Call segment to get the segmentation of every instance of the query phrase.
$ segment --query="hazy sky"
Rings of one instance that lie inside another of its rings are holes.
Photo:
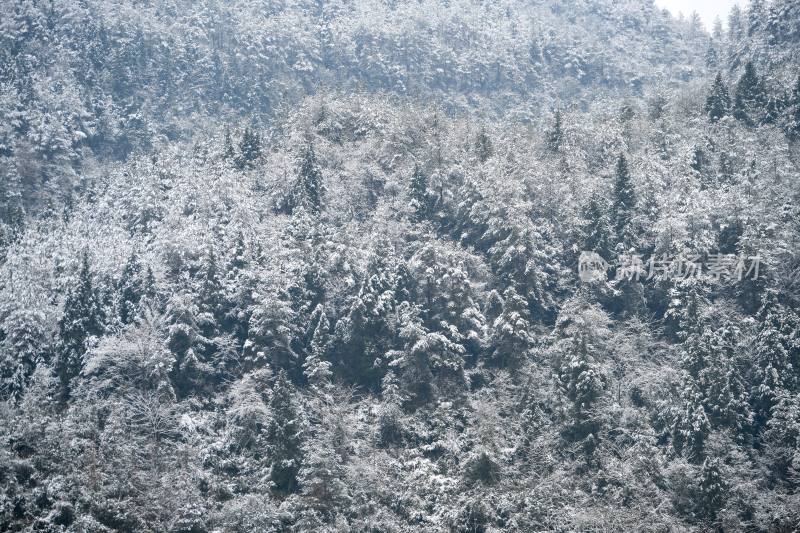
[[[681,12],[688,17],[693,11],[697,11],[706,26],[707,30],[711,31],[714,19],[718,16],[722,19],[724,27],[726,22],[728,13],[733,5],[738,3],[740,6],[744,6],[743,0],[656,0],[655,3],[660,7],[667,8],[675,15]]]

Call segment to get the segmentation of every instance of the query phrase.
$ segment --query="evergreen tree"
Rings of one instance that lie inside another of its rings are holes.
[[[771,413],[771,417],[766,427],[763,437],[764,458],[771,476],[771,480],[776,481],[790,490],[795,490],[800,487],[800,394],[793,394],[784,391],[776,397]]]
[[[752,395],[755,414],[755,426],[757,431],[764,427],[778,398],[787,391],[792,392],[797,390],[798,369],[795,365],[800,364],[800,344],[796,339],[800,322],[797,317],[778,302],[777,295],[774,291],[767,291],[762,300],[762,306],[757,315],[758,327],[753,349],[754,355],[754,375]]]
[[[476,137],[475,146],[475,152],[480,162],[485,162],[492,156],[494,151],[491,140],[483,128],[482,128]]]
[[[303,459],[300,411],[295,404],[294,390],[285,371],[281,370],[278,375],[272,390],[269,407],[271,416],[266,435],[270,467],[269,476],[273,489],[280,493],[287,494],[295,492],[298,487],[298,474],[302,466]]]
[[[580,242],[581,250],[597,252],[601,257],[610,261],[612,236],[613,231],[608,216],[608,208],[603,199],[593,196],[583,210],[582,216],[582,220],[578,229],[578,239]]]
[[[613,194],[614,194],[611,210],[613,227],[615,232],[617,242],[628,246],[632,244],[633,236],[634,238],[633,219],[634,212],[636,205],[636,198],[628,167],[627,159],[621,154],[617,161]]]
[[[334,437],[326,428],[322,428],[319,435],[309,441],[306,446],[302,466],[298,474],[299,483],[303,497],[311,509],[320,515],[324,523],[331,522],[335,514],[342,511],[351,501],[347,485],[345,466],[341,456],[337,451],[333,441]]]
[[[553,347],[556,382],[559,390],[569,403],[569,424],[567,430],[567,437],[574,441],[582,440],[593,435],[597,435],[600,428],[600,420],[595,411],[597,405],[608,385],[608,379],[600,365],[605,349],[606,339],[609,335],[607,315],[597,306],[589,304],[580,296],[566,302],[560,313],[554,330],[555,342]]]
[[[427,176],[420,166],[415,164],[414,170],[410,182],[410,196],[411,200],[410,205],[412,212],[412,219],[417,222],[422,221],[430,215],[431,202],[430,194],[428,190],[428,180]]]
[[[5,333],[5,337],[0,344],[0,398],[7,399],[18,402],[21,398],[35,369],[44,363],[48,363],[48,341],[46,331],[46,320],[44,315],[39,311],[18,310],[11,313],[4,321],[1,329]]]
[[[124,267],[117,286],[118,297],[117,300],[117,315],[122,325],[127,325],[132,323],[138,311],[139,303],[145,291],[144,284],[144,280],[142,276],[142,267],[137,255],[133,252],[129,258]]]
[[[742,11],[738,4],[734,4],[729,14],[728,21],[728,36],[731,43],[739,43],[744,35],[744,25]]]
[[[708,458],[703,461],[700,474],[698,509],[698,513],[702,519],[708,523],[715,523],[718,517],[719,512],[725,507],[727,487],[722,473],[719,461],[715,459]]]
[[[88,346],[90,338],[101,335],[103,331],[103,318],[101,305],[94,285],[87,252],[83,252],[82,256],[81,265],[75,285],[70,288],[65,301],[63,314],[58,323],[59,333],[55,371],[60,381],[62,401],[66,401],[70,393],[70,381],[80,373],[83,366],[83,358]]]
[[[260,302],[256,303],[250,311],[250,321],[248,331],[248,337],[244,345],[245,364],[249,368],[261,368],[267,363],[276,371],[284,371],[294,380],[299,380],[302,375],[301,361],[297,350],[302,348],[302,344],[298,345],[302,333],[297,322],[296,313],[283,295],[273,295]]]
[[[745,123],[751,125],[756,125],[761,123],[763,118],[766,102],[766,91],[763,84],[763,80],[760,79],[752,62],[748,61],[745,66],[744,71],[737,84],[735,93],[734,108],[734,116]]]
[[[495,320],[492,326],[491,344],[493,351],[491,358],[494,363],[503,367],[518,368],[525,360],[529,350],[533,343],[531,332],[530,315],[527,301],[515,291],[513,287],[509,287],[503,294],[502,312]]]
[[[248,127],[245,130],[239,145],[240,158],[239,159],[239,167],[242,169],[254,167],[256,161],[261,155],[262,150],[261,145],[261,138],[259,134]]]
[[[223,150],[222,156],[224,161],[234,161],[236,157],[235,149],[233,145],[229,128],[226,127],[224,131]]]
[[[331,364],[326,358],[330,334],[330,324],[321,303],[316,309],[311,321],[314,330],[308,335],[307,354],[303,365],[304,375],[311,388],[320,393],[324,391],[330,383],[332,377]]]
[[[705,111],[712,122],[716,122],[729,114],[731,107],[729,92],[720,72],[718,72],[716,76],[705,104]]]
[[[549,150],[553,152],[559,152],[563,140],[562,117],[560,110],[556,110],[554,118],[554,123],[552,129],[547,133],[546,140],[546,145]]]
[[[322,204],[322,200],[324,193],[324,186],[322,173],[314,151],[313,145],[309,143],[301,150],[298,184],[299,204],[305,207],[311,214],[315,215],[319,214]]]

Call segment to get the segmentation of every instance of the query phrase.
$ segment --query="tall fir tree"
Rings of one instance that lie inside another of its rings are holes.
[[[117,316],[120,322],[124,326],[133,322],[138,310],[139,303],[144,293],[144,282],[141,264],[138,257],[134,251],[129,258],[124,267],[117,285]]]
[[[731,102],[729,92],[720,72],[718,72],[713,83],[705,104],[704,108],[707,115],[712,122],[716,122],[729,114],[731,109]]]
[[[429,216],[430,212],[431,197],[428,188],[428,179],[426,174],[418,164],[415,164],[410,183],[410,205],[413,221],[420,222]]]
[[[75,285],[70,288],[65,301],[63,314],[58,323],[59,337],[55,370],[61,386],[61,400],[66,401],[69,397],[71,390],[71,382],[80,372],[83,367],[83,358],[88,346],[88,342],[91,337],[100,336],[103,332],[103,313],[99,297],[93,282],[93,277],[90,266],[88,252],[84,251],[82,255],[81,265]]]
[[[303,447],[301,414],[298,408],[294,397],[295,391],[285,371],[281,370],[278,375],[273,387],[269,405],[271,417],[266,434],[268,453],[270,464],[269,478],[273,489],[278,493],[287,494],[295,492],[298,488],[298,477],[303,461]]]
[[[547,133],[545,141],[548,149],[552,152],[557,152],[560,150],[563,140],[562,114],[560,110],[556,110],[554,117],[554,122],[552,128]]]
[[[0,329],[5,333],[5,337],[0,344],[0,398],[7,399],[17,402],[22,398],[32,374],[37,367],[48,362],[49,344],[46,329],[46,320],[44,314],[38,311],[18,310],[11,313],[5,320]]]
[[[314,149],[313,144],[309,143],[301,150],[298,183],[298,192],[299,198],[296,204],[304,206],[312,215],[318,215],[321,209],[324,192],[324,187],[323,176]]]
[[[248,168],[252,168],[262,153],[261,138],[259,133],[247,127],[245,130],[239,145],[239,167],[243,169]]]
[[[763,122],[767,100],[766,93],[763,81],[758,75],[752,61],[748,61],[745,65],[744,71],[737,84],[735,92],[735,96],[733,108],[734,116],[739,120],[749,125],[757,125]]]
[[[636,197],[629,169],[627,160],[623,154],[620,154],[616,166],[613,196],[613,203],[611,207],[611,217],[616,238],[616,242],[627,247],[632,245],[635,234],[633,226],[633,218],[636,205]]]

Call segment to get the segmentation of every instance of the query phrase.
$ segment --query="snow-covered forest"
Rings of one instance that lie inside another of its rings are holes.
[[[679,19],[643,0],[0,0],[0,531],[93,532],[275,532],[800,531],[800,0],[751,0],[706,31],[697,15]]]

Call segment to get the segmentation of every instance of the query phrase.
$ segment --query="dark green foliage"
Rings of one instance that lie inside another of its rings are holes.
[[[708,96],[705,103],[705,112],[713,123],[728,115],[731,110],[731,101],[728,89],[722,77],[722,74],[718,72],[716,76]]]
[[[554,122],[550,131],[548,131],[545,141],[548,149],[553,152],[558,152],[562,144],[564,136],[562,126],[562,121],[561,110],[556,110],[554,117]]]
[[[298,204],[304,206],[311,214],[315,215],[319,213],[322,205],[322,200],[324,193],[324,186],[322,173],[314,151],[313,145],[309,143],[302,150],[300,156],[300,164],[298,180],[297,184],[298,188],[297,193],[299,195]]]
[[[482,128],[476,137],[475,144],[475,151],[479,161],[485,162],[494,154],[494,149],[491,140],[483,128]],[[412,184],[414,179],[412,175]],[[417,169],[415,167],[415,174]]]
[[[266,435],[268,446],[268,456],[270,463],[269,477],[273,490],[285,494],[295,492],[298,488],[298,481],[297,477],[303,463],[303,458],[300,414],[295,404],[295,392],[285,371],[279,372],[272,390],[269,406],[271,416]]]
[[[430,215],[431,205],[431,197],[428,188],[428,179],[426,174],[420,166],[415,164],[414,170],[411,177],[410,186],[410,196],[411,200],[410,205],[412,212],[412,219],[418,222],[424,219]]]
[[[7,399],[17,402],[22,398],[32,374],[38,366],[49,363],[49,341],[45,328],[45,316],[40,312],[23,310],[19,310],[11,313],[2,324],[2,331],[5,332],[5,337],[0,344],[0,398]]]
[[[613,194],[613,202],[611,208],[611,219],[617,243],[621,243],[625,247],[632,245],[635,234],[633,222],[636,206],[636,197],[629,170],[627,159],[621,154],[618,159],[615,170]]]
[[[752,62],[748,61],[745,65],[744,71],[739,80],[736,87],[733,109],[734,116],[738,119],[749,125],[757,125],[761,123],[764,117],[766,104],[766,92],[763,81],[758,75]]]
[[[779,397],[797,390],[798,382],[798,365],[800,365],[800,343],[798,343],[798,329],[800,325],[797,315],[779,303],[777,294],[773,291],[767,291],[762,301],[762,306],[757,315],[758,325],[754,348],[754,376],[752,393],[756,430],[763,428],[770,416]]]
[[[83,366],[83,358],[88,346],[88,341],[93,337],[101,335],[104,331],[103,320],[103,313],[97,291],[93,283],[93,275],[90,268],[88,252],[84,252],[82,256],[81,265],[74,285],[70,287],[65,300],[63,314],[58,323],[58,343],[56,349],[55,371],[60,383],[62,401],[66,401],[70,393],[70,381],[80,373]]]
[[[239,145],[239,157],[237,163],[240,169],[253,168],[256,162],[261,155],[262,150],[261,143],[261,136],[257,131],[251,130],[248,126],[245,130]],[[225,156],[229,153],[226,145],[225,152]]]
[[[145,292],[145,279],[142,272],[142,267],[137,255],[134,252],[129,258],[123,270],[117,285],[118,298],[117,309],[117,314],[121,324],[126,325],[130,324],[134,319],[138,310],[139,303]]]

